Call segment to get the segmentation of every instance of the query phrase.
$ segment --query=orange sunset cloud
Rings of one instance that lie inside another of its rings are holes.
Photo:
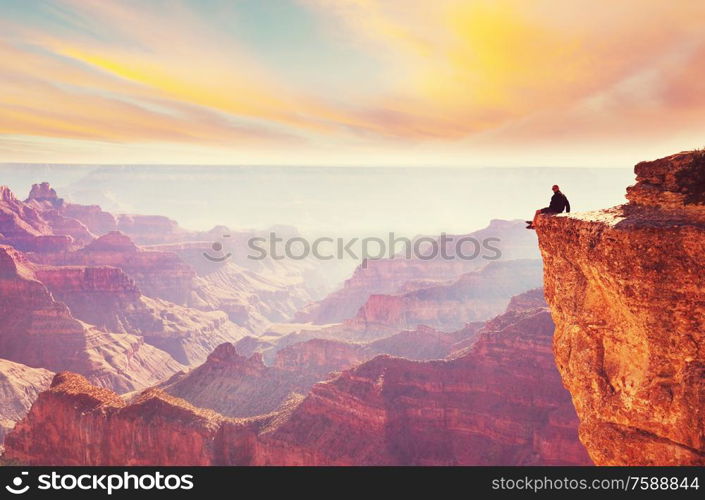
[[[540,163],[553,143],[576,151],[603,146],[603,156],[608,158],[617,140],[636,158],[644,142],[656,153],[681,140],[683,147],[696,146],[703,126],[705,61],[705,4],[695,1],[681,1],[677,8],[656,0],[627,0],[623,2],[438,0],[288,0],[258,8],[249,3],[171,1],[167,10],[157,2],[54,0],[32,13],[20,7],[1,16],[0,149],[9,161],[33,161],[33,150],[56,151],[58,162],[86,158],[86,144],[105,143],[90,160],[110,162],[123,151],[128,158],[153,157],[173,149],[194,148],[184,161],[280,161],[296,163],[351,163],[370,159],[401,164],[434,158],[441,163],[450,151],[453,164],[503,163],[518,151],[531,151],[530,163]]]

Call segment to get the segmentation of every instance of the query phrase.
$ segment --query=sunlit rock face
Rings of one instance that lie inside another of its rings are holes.
[[[637,184],[628,188],[628,204],[600,211],[540,218],[537,228],[544,265],[545,292],[556,326],[553,351],[565,385],[571,393],[581,422],[580,436],[595,463],[605,465],[705,465],[705,333],[705,154],[691,151],[636,165]]]

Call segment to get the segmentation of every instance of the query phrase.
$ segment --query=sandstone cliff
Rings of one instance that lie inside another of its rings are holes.
[[[705,153],[690,152],[636,165],[637,183],[628,189],[629,203],[606,210],[540,218],[537,228],[544,265],[545,292],[556,326],[554,353],[565,385],[571,393],[580,419],[580,436],[595,463],[603,465],[658,465],[705,464],[705,266]]]
[[[0,186],[0,236],[0,241],[4,244],[10,244],[21,250],[29,250],[42,251],[48,248],[57,251],[67,249],[73,245],[73,239],[67,235],[55,235],[50,222],[43,217],[40,210],[17,199],[10,189],[5,186]]]

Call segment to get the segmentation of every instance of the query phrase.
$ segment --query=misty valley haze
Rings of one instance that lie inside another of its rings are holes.
[[[537,208],[547,205],[552,184],[559,184],[574,202],[576,210],[585,211],[624,202],[623,187],[633,180],[628,168],[445,168],[343,167],[339,168],[309,167],[176,166],[96,166],[0,164],[3,182],[21,193],[34,182],[47,181],[61,191],[63,197],[76,203],[97,204],[110,211],[167,215],[191,230],[207,230],[217,225],[225,225],[235,229],[266,229],[272,226],[287,225],[311,236],[329,235],[346,237],[385,236],[391,231],[406,237],[441,233],[460,234],[478,229],[493,219],[521,219],[531,216]]]

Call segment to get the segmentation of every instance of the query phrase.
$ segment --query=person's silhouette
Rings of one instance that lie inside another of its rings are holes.
[[[536,211],[532,221],[527,221],[527,229],[534,229],[534,225],[539,214],[556,214],[561,213],[565,210],[568,214],[570,211],[570,204],[567,198],[560,190],[559,185],[553,185],[552,188],[554,194],[551,198],[549,206]]]

